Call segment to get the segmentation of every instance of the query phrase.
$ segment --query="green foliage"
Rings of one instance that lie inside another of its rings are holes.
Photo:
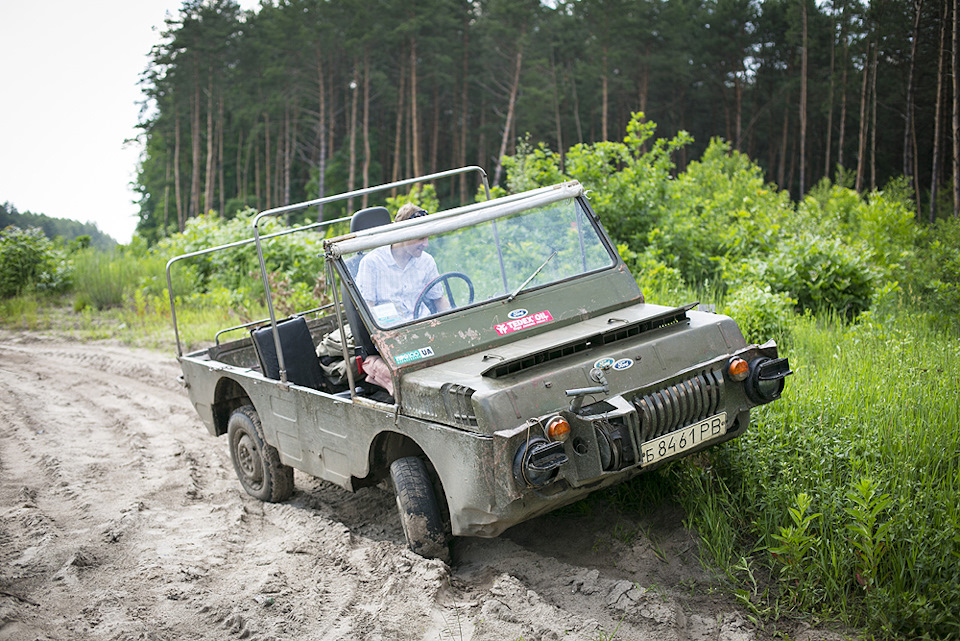
[[[799,603],[809,603],[813,594],[813,572],[807,558],[814,547],[820,540],[813,528],[813,523],[823,515],[819,513],[807,514],[812,502],[811,496],[804,492],[799,492],[795,498],[795,505],[787,508],[792,523],[787,526],[781,526],[778,533],[771,536],[780,545],[769,547],[770,551],[781,565],[781,574],[794,585],[790,593],[803,600]]]
[[[237,247],[204,255],[185,263],[174,264],[174,274],[183,269],[194,270],[195,290],[206,291],[221,288],[238,292],[246,292],[251,296],[262,298],[262,285],[258,285],[260,272],[255,244],[249,243]],[[323,276],[322,237],[317,232],[309,231],[261,240],[267,273],[281,273],[293,283],[301,283],[313,288]],[[253,238],[252,222],[255,212],[248,210],[227,221],[213,213],[191,219],[183,232],[158,243],[157,250],[163,255],[170,257]],[[266,217],[260,221],[260,238],[282,230],[281,221]]]
[[[909,279],[912,290],[918,297],[918,304],[932,312],[935,318],[943,325],[956,328],[960,323],[960,317],[956,312],[960,307],[960,219],[951,218],[939,222],[924,232],[919,243],[917,267]]]
[[[575,145],[566,153],[564,171],[560,169],[560,156],[550,151],[542,144],[533,147],[529,142],[518,145],[517,154],[503,162],[508,174],[507,184],[512,192],[558,183],[568,177],[580,181],[589,191],[591,205],[613,237],[636,250],[642,249],[644,238],[662,211],[672,171],[676,168],[672,156],[693,140],[684,130],[671,139],[653,139],[656,124],[645,120],[642,113],[633,113],[623,143],[605,142]]]
[[[62,250],[55,246],[39,228],[20,229],[16,227],[10,226],[0,231],[0,298],[9,298],[29,291],[48,292],[62,292],[70,286],[70,266]]]
[[[727,261],[736,261],[758,256],[767,256],[775,252],[781,239],[784,225],[791,217],[792,209],[788,194],[764,184],[762,171],[744,155],[730,150],[729,143],[714,139],[701,159],[690,164],[685,172],[667,184],[665,212],[646,239],[647,243],[670,264],[678,269],[689,282],[699,283],[719,280]]]
[[[162,272],[164,262],[161,257],[153,253],[139,256],[130,251],[115,250],[108,252],[92,249],[86,249],[75,254],[73,260],[74,268],[75,296],[74,309],[78,311],[90,305],[98,310],[122,306],[144,282]]]
[[[772,257],[763,277],[776,290],[787,294],[796,301],[799,311],[831,311],[839,313],[849,319],[869,308],[873,298],[875,277],[873,267],[869,260],[870,253],[866,248],[847,245],[837,238],[825,238],[810,234],[802,234],[783,243],[778,254]]]
[[[431,213],[438,211],[440,206],[435,187],[429,184],[426,185],[418,183],[413,186],[406,194],[401,194],[395,197],[390,197],[386,198],[386,205],[393,215],[406,203],[411,202],[416,204],[423,209]]]
[[[812,609],[887,636],[906,638],[956,638],[960,633],[960,529],[960,432],[960,410],[954,400],[960,393],[960,349],[954,337],[920,321],[908,308],[880,320],[866,312],[852,325],[834,317],[798,316],[792,323],[788,355],[794,370],[781,400],[752,412],[753,427],[743,436],[709,452],[708,464],[717,482],[684,484],[678,491],[708,551],[729,544],[729,530],[739,534],[729,556],[780,569],[787,581],[780,581],[761,610]],[[684,461],[675,467],[702,470],[705,462]],[[767,559],[757,551],[764,547],[777,552],[777,560]],[[707,502],[719,506],[707,514],[700,506]],[[731,576],[743,574],[724,564]],[[817,505],[816,516],[805,505]]]
[[[773,337],[781,337],[786,334],[794,316],[793,308],[797,301],[786,294],[772,291],[770,286],[757,283],[749,283],[727,296],[724,306],[724,313],[735,319],[748,343],[761,343]]]

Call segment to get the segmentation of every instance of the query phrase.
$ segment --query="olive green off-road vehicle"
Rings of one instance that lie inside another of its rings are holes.
[[[234,466],[244,490],[263,501],[283,501],[292,494],[294,469],[353,490],[391,479],[408,545],[424,556],[447,557],[449,536],[494,537],[515,524],[576,501],[590,493],[745,433],[751,408],[779,398],[790,367],[773,342],[748,346],[734,320],[687,305],[674,308],[648,304],[591,208],[583,186],[574,181],[392,223],[385,207],[370,207],[352,215],[350,233],[324,240],[327,283],[339,282],[330,305],[278,320],[267,286],[269,317],[243,337],[184,355],[177,331],[178,355],[189,397],[212,435],[226,435]],[[368,305],[354,280],[359,260],[374,249],[426,237],[439,275],[421,291],[412,320],[402,320],[390,305]],[[315,231],[327,222],[260,236],[262,217],[469,171],[478,172],[486,187],[486,175],[476,166],[262,212],[255,219],[249,248],[258,252],[263,282],[267,283],[262,247],[275,235]],[[371,384],[362,371],[348,366],[376,355],[388,366],[393,391]],[[173,258],[167,266],[168,285],[174,262],[246,244],[241,242]],[[442,291],[446,305],[428,306],[427,292]],[[318,358],[316,347],[333,343],[341,351]]]

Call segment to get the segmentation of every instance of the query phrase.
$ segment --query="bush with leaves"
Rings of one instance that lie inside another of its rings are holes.
[[[306,231],[269,239],[263,239],[261,243],[268,272],[275,272],[294,282],[301,282],[313,288],[323,269],[322,246],[322,232]],[[253,288],[257,292],[263,292],[259,281],[260,270],[255,245],[250,243],[233,248],[200,256],[186,263],[196,269],[198,288],[202,290],[223,287],[236,290]],[[226,221],[213,214],[199,216],[188,221],[184,232],[164,240],[158,246],[159,251],[170,257],[252,238],[252,222],[255,212],[248,210]],[[281,222],[271,218],[261,220],[259,228],[261,238],[283,229]],[[182,263],[174,267],[175,272],[183,267]]]
[[[679,269],[687,281],[693,283],[715,282],[721,279],[725,259],[738,260],[772,253],[782,238],[784,221],[790,220],[792,209],[788,194],[764,183],[761,169],[746,156],[730,149],[729,143],[714,139],[700,160],[690,163],[686,171],[669,183],[665,213],[648,236],[647,241],[667,263]]]
[[[666,202],[671,173],[675,168],[673,157],[675,152],[692,141],[688,133],[681,131],[673,138],[652,140],[657,124],[644,120],[643,113],[634,113],[627,127],[627,133],[623,141],[576,145],[566,153],[562,172],[560,156],[540,145],[534,148],[527,144],[519,144],[516,156],[504,159],[509,191],[515,192],[557,183],[568,177],[580,181],[587,189],[591,205],[617,243],[626,243],[637,252],[643,249],[648,232],[660,216]]]
[[[30,291],[51,292],[65,291],[70,285],[70,266],[63,251],[45,236],[40,228],[30,228],[23,230],[13,226],[8,226],[0,232],[0,298],[10,298]]]
[[[795,300],[785,293],[772,291],[769,285],[751,283],[729,294],[724,305],[724,313],[735,319],[748,343],[760,343],[777,336],[782,336],[787,332],[794,315]]]
[[[811,234],[805,234],[793,238],[781,245],[779,254],[773,257],[761,277],[776,291],[785,293],[796,300],[798,311],[834,311],[849,320],[871,307],[876,279],[874,269],[869,260],[870,252],[868,248],[851,246],[834,237],[829,239]]]
[[[956,312],[960,307],[960,219],[951,218],[939,222],[924,232],[920,240],[916,267],[912,274],[911,286],[921,305],[933,312],[935,317],[943,324],[956,326],[960,321]]]
[[[794,233],[813,232],[826,237],[837,238],[852,246],[860,243],[869,250],[868,260],[876,272],[891,280],[901,279],[914,260],[919,229],[915,222],[911,203],[902,179],[897,179],[883,189],[863,196],[850,189],[823,181],[797,206],[796,216],[790,221]]]

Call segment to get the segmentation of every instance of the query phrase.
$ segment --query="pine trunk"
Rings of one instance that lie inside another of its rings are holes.
[[[264,180],[265,194],[265,209],[269,209],[273,207],[272,195],[271,186],[272,188],[271,171],[271,144],[270,117],[269,112],[264,112],[265,126],[265,143],[264,158],[265,176]]]
[[[213,73],[212,69],[208,69],[208,80],[206,108],[206,163],[204,179],[204,192],[203,209],[204,213],[212,209],[212,205],[214,197],[214,166],[215,156],[214,151],[215,135],[214,131],[213,104]]]
[[[356,172],[356,149],[357,127],[359,83],[359,63],[355,60],[354,65],[352,80],[350,84],[351,94],[351,105],[349,127],[349,160],[347,186],[347,191],[353,191],[355,188]],[[353,207],[353,197],[347,199],[347,213],[352,214],[354,210]]]
[[[563,171],[564,161],[564,152],[561,115],[560,106],[560,92],[557,77],[557,69],[555,59],[554,51],[551,51],[550,63],[553,82],[553,95],[555,127],[556,143],[556,147],[560,156],[560,170]]]
[[[401,156],[403,131],[405,100],[405,85],[406,77],[405,68],[401,62],[398,92],[398,103],[396,113],[395,135],[394,146],[392,176],[391,182],[395,182],[400,179],[401,169]],[[396,197],[396,188],[390,191],[392,196]]]
[[[507,114],[502,136],[499,154],[497,158],[493,184],[498,186],[502,173],[502,160],[506,153],[514,118],[516,101],[519,90],[523,55],[523,45],[519,42],[516,56],[514,73],[510,89]],[[521,41],[523,38],[523,34],[521,34]],[[607,120],[604,115],[604,122]]]
[[[876,169],[876,141],[877,119],[877,105],[878,101],[876,88],[877,84],[879,41],[874,48],[874,54],[872,64],[872,76],[870,92],[871,96],[871,122],[872,126],[871,131],[871,190],[877,190]]]
[[[836,44],[835,35],[836,31],[834,26],[831,39],[831,46],[829,76],[830,80],[829,83],[827,105],[827,116],[826,135],[825,152],[824,177],[830,177],[832,145],[832,130],[833,110],[835,87],[835,80],[834,76],[835,68],[835,56]]]
[[[411,148],[412,156],[413,176],[419,176],[423,175],[421,163],[420,150],[420,138],[418,117],[417,82],[417,43],[416,39],[411,39],[410,46],[410,105],[411,135],[409,143]]]
[[[459,126],[459,152],[458,163],[460,167],[466,166],[467,152],[468,107],[469,49],[469,18],[465,13],[463,27],[463,48],[462,71],[461,102],[461,114]],[[468,199],[467,174],[460,174],[459,178],[460,186],[460,204],[465,204]]]
[[[164,198],[163,215],[163,225],[159,233],[159,237],[166,237],[168,228],[169,210],[169,197],[171,166],[171,162],[168,155],[165,165]]]
[[[179,117],[176,108],[174,114],[174,180],[176,207],[178,222],[178,229],[181,233],[185,228],[185,215],[182,198],[180,160],[181,138],[181,126]]]
[[[192,153],[191,164],[191,180],[190,207],[187,213],[188,218],[200,214],[200,196],[201,145],[200,134],[200,99],[201,93],[199,81],[199,69],[195,66],[194,81],[194,93],[191,105],[192,110],[191,127],[191,149]]]
[[[322,53],[318,47],[316,51],[317,77],[318,101],[318,139],[317,178],[317,198],[325,197],[325,179],[327,152],[326,145],[327,141],[326,98],[324,68]],[[323,205],[319,204],[317,211],[317,221],[322,223],[324,216]]]
[[[844,166],[845,126],[846,122],[847,106],[847,76],[849,61],[849,49],[846,42],[845,27],[841,29],[841,37],[844,42],[844,53],[842,63],[841,84],[840,121],[839,125],[837,165],[842,176]]]
[[[957,12],[958,0],[953,0],[952,5],[953,17],[952,26],[952,74],[953,78],[952,123],[953,158],[953,174],[954,218],[960,218],[960,59],[960,30],[958,30],[958,16]]]
[[[608,141],[608,109],[609,99],[608,76],[608,52],[606,44],[603,46],[602,59],[602,74],[601,78],[602,84],[602,122],[601,141]]]
[[[943,87],[945,79],[945,59],[947,54],[946,43],[946,36],[950,15],[948,2],[943,0],[943,17],[941,26],[938,65],[933,145],[931,173],[930,203],[929,210],[929,222],[934,224],[936,217],[936,203],[940,177],[941,132],[943,96]]]
[[[435,81],[433,85],[432,114],[432,123],[430,149],[430,173],[436,173],[438,166],[439,140],[440,136],[440,126],[439,128],[441,109],[439,91],[439,84]]]
[[[802,36],[801,59],[801,92],[799,122],[800,131],[799,140],[799,185],[798,198],[802,199],[805,193],[806,183],[806,140],[807,118],[807,78],[808,44],[807,21],[807,8],[805,0],[800,0],[802,7]]]
[[[363,118],[362,128],[363,132],[363,147],[364,151],[362,167],[362,185],[365,189],[370,186],[370,170],[371,154],[369,121],[370,111],[370,76],[369,51],[364,51],[364,95]],[[362,198],[362,208],[368,207],[368,195],[364,194]]]
[[[219,161],[217,167],[219,194],[219,209],[221,216],[225,215],[225,197],[224,138],[225,134],[224,117],[224,101],[222,93],[218,100],[218,112],[217,125],[218,157]]]
[[[914,168],[914,141],[913,137],[914,123],[914,82],[916,70],[919,30],[923,0],[916,0],[914,4],[915,12],[906,95],[906,107],[903,138],[903,174],[908,180],[908,184],[918,198],[918,193]],[[918,200],[916,215],[920,217],[919,201]]]
[[[858,142],[858,149],[857,170],[855,184],[855,190],[861,193],[863,186],[863,180],[865,171],[867,128],[867,107],[869,82],[870,58],[872,43],[868,42],[867,52],[864,59],[863,74],[863,79],[860,106],[860,120]]]
[[[790,103],[788,94],[784,110],[784,114],[782,131],[780,149],[779,169],[778,176],[778,183],[782,190],[786,187],[786,163],[788,140]]]

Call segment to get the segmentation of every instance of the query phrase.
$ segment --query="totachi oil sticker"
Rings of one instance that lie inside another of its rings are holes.
[[[396,356],[394,361],[398,364],[404,364],[415,361],[434,356],[434,350],[429,347],[418,349],[402,354]]]
[[[494,328],[498,335],[505,335],[517,331],[528,329],[554,320],[550,312],[545,310],[540,312],[522,316],[495,325]]]

